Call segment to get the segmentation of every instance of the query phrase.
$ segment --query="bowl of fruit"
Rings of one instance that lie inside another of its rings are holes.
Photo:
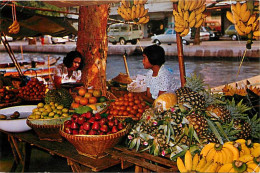
[[[60,142],[62,141],[62,137],[59,133],[59,131],[65,121],[71,119],[70,110],[62,105],[58,104],[59,103],[50,102],[49,104],[39,103],[38,103],[37,107],[33,109],[31,113],[27,119],[26,123],[35,131],[38,136],[40,140],[56,141]]]
[[[79,154],[93,158],[101,158],[105,156],[105,150],[111,148],[117,144],[121,139],[124,136],[128,133],[128,127],[122,122],[112,116],[108,116],[105,114],[101,114],[97,113],[95,114],[90,111],[85,112],[87,113],[80,114],[74,113],[70,120],[65,121],[63,126],[60,131],[61,135],[69,141],[75,147]]]
[[[26,124],[26,120],[29,115],[31,114],[32,110],[36,108],[38,106],[34,105],[23,105],[21,106],[16,106],[0,109],[0,129],[9,132],[22,132],[27,131],[31,129],[31,127]]]

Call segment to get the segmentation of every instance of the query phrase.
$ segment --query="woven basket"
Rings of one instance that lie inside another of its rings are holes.
[[[76,149],[80,155],[82,155],[96,159],[102,158],[102,157],[106,156],[105,150],[113,147],[120,141],[122,137],[128,133],[128,128],[126,128],[116,133],[107,135],[72,135],[65,133],[62,128],[62,130],[60,130],[60,134],[70,142]]]
[[[111,93],[113,93],[117,98],[122,97],[126,94],[130,93],[126,90],[123,90],[119,87],[111,87],[110,89]]]
[[[136,121],[140,120],[141,116],[140,118],[136,117],[124,116],[114,116],[115,118],[121,121],[123,121],[128,118],[132,118],[135,122]]]
[[[55,122],[57,124],[50,124],[51,121],[56,121],[54,120],[49,119],[49,120],[31,120],[27,119],[26,124],[31,127],[35,132],[39,138],[40,140],[55,141],[62,142],[62,138],[63,139],[59,132],[65,120],[70,119],[70,117],[66,117],[61,121],[59,123]],[[39,121],[42,123],[40,124],[39,125]],[[44,122],[48,122],[49,123],[44,123]]]

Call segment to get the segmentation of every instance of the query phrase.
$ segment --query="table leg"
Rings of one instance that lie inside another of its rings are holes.
[[[23,154],[24,152],[23,168],[22,172],[28,172],[29,170],[30,161],[31,155],[31,149],[32,149],[30,144],[28,143],[24,143],[25,147],[24,145],[24,150]]]
[[[136,165],[135,168],[135,173],[143,172],[143,171],[142,167]]]

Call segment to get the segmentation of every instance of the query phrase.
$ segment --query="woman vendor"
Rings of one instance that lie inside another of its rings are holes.
[[[84,60],[81,54],[77,51],[70,51],[63,60],[63,64],[59,64],[56,69],[55,67],[54,74],[54,84],[56,88],[59,88],[62,83],[76,83],[80,82],[82,73],[81,70],[83,69],[84,65]]]
[[[164,66],[165,60],[165,53],[164,49],[160,46],[156,45],[152,45],[147,47],[146,47],[143,52],[143,65],[145,69],[149,69],[149,70],[146,74],[145,83],[147,87],[147,89],[145,93],[142,97],[147,101],[151,103],[161,94],[168,91],[173,91],[176,89],[176,85],[175,85],[173,73],[170,70]]]

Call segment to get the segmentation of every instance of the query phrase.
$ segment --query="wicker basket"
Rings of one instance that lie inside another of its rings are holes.
[[[54,124],[43,123],[50,121],[48,122],[54,121],[50,119],[48,120],[34,120],[36,121],[27,119],[26,124],[31,127],[35,132],[39,138],[40,140],[55,141],[62,142],[62,138],[63,139],[59,132],[62,126],[64,121],[68,119],[70,119],[70,117],[64,117],[63,120],[58,123]],[[38,123],[41,122],[41,124]]]
[[[65,133],[62,128],[62,130],[60,130],[60,134],[70,142],[76,149],[80,155],[82,155],[96,159],[102,158],[102,157],[106,156],[105,150],[113,147],[120,141],[122,137],[128,133],[128,128],[126,128],[116,133],[107,135],[72,135]]]
[[[140,118],[136,117],[124,116],[114,116],[115,118],[121,121],[123,121],[128,118],[130,118],[134,120],[135,121],[139,121],[141,117]]]
[[[113,93],[117,98],[122,97],[126,94],[130,93],[126,90],[123,90],[119,87],[111,87],[110,89],[111,93]]]

